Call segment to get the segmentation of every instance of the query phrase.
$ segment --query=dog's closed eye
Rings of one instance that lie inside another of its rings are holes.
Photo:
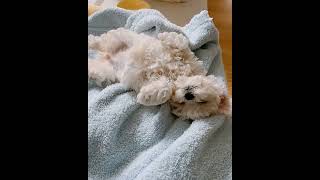
[[[200,104],[204,104],[208,102],[208,101],[201,100],[197,102]]]

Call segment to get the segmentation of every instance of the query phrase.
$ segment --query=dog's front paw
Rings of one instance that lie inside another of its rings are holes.
[[[170,99],[172,92],[172,90],[170,86],[159,88],[152,86],[144,86],[140,91],[138,95],[137,96],[137,102],[146,106],[153,106],[165,103],[166,101]]]

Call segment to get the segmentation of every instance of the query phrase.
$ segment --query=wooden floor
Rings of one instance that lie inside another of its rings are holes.
[[[208,9],[209,13],[218,29],[220,33],[220,45],[221,43],[223,62],[225,67],[226,77],[227,75],[229,93],[232,97],[232,0],[208,0]]]

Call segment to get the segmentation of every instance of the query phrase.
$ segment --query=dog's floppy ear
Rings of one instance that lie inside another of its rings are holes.
[[[231,111],[231,102],[229,96],[225,94],[219,96],[220,100],[220,102],[218,108],[218,112],[219,114],[230,115]]]
[[[207,77],[211,79],[209,80],[212,80],[217,89],[219,94],[220,102],[218,108],[218,113],[221,114],[229,115],[231,112],[231,103],[230,99],[228,95],[228,92],[225,81],[224,80],[222,77],[217,77],[213,75],[210,75]]]

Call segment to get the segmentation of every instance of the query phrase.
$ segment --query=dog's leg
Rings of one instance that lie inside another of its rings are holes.
[[[102,87],[115,82],[116,80],[116,76],[113,68],[111,63],[108,60],[104,59],[99,59],[97,60],[88,60],[88,78],[95,81],[98,86]]]
[[[132,46],[132,44],[136,38],[137,34],[133,32],[123,28],[119,28],[115,30],[110,30],[109,32],[105,33],[100,36],[96,36],[90,35],[88,37],[88,47],[103,52],[107,52],[111,54],[112,55],[125,50]]]
[[[172,85],[168,80],[167,78],[163,77],[161,79],[154,81],[152,81],[146,85],[142,86],[138,95],[137,96],[137,102],[146,106],[152,106],[162,104],[169,100],[172,94]]]
[[[159,34],[158,35],[158,39],[162,41],[163,43],[171,48],[175,49],[182,50],[188,49],[189,45],[189,41],[188,40],[184,35],[176,33],[177,32],[164,32]]]

